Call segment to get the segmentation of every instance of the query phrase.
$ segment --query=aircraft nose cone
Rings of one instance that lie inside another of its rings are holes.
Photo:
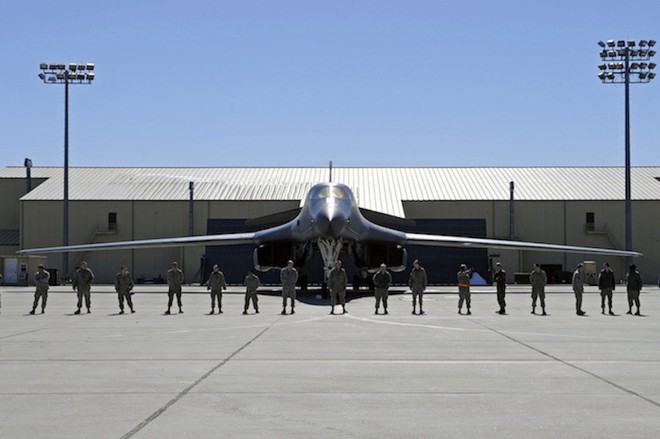
[[[343,231],[347,224],[347,217],[339,213],[332,213],[324,212],[319,214],[316,221],[316,225],[320,234],[324,236],[336,237]]]

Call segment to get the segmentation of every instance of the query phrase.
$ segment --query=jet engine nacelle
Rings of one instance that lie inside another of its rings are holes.
[[[264,272],[275,269],[280,269],[287,265],[287,261],[295,259],[295,246],[290,243],[274,243],[262,245],[254,249],[253,256],[253,261],[255,269],[259,271]]]
[[[254,249],[253,256],[253,263],[256,270],[263,272],[276,269],[280,269],[286,266],[289,260],[293,260],[296,267],[303,267],[311,255],[311,246],[307,245],[302,245],[298,246],[284,242],[280,243],[276,242],[262,245]]]
[[[407,253],[406,249],[399,245],[374,243],[358,244],[349,247],[349,253],[359,267],[365,268],[370,272],[376,271],[382,263],[385,263],[390,271],[399,272],[406,269],[407,259]]]

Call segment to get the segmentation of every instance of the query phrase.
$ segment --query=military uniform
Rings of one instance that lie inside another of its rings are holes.
[[[91,285],[94,280],[93,272],[88,268],[83,269],[79,268],[73,276],[73,289],[77,291],[77,309],[76,314],[80,314],[83,298],[84,297],[87,313],[91,313]]]
[[[246,287],[245,301],[244,306],[244,310],[243,314],[247,314],[248,309],[250,300],[251,300],[256,313],[259,313],[258,304],[258,299],[257,290],[260,285],[260,281],[259,277],[252,273],[249,273],[245,278],[244,283]]]
[[[330,291],[332,311],[330,312],[334,314],[334,310],[338,297],[344,313],[345,311],[345,301],[346,289],[348,281],[347,274],[344,268],[334,268],[330,273],[328,280],[328,287]]]
[[[572,277],[572,287],[575,295],[576,301],[576,312],[578,315],[582,315],[586,314],[582,311],[582,301],[584,289],[584,273],[577,269],[576,269]]]
[[[291,306],[291,314],[295,313],[294,309],[295,305],[296,293],[296,285],[298,278],[298,271],[294,268],[290,268],[286,267],[281,270],[280,277],[282,285],[283,309],[282,314],[286,314],[286,310],[287,298],[291,299],[290,300]]]
[[[540,304],[542,308],[542,314],[546,316],[545,307],[545,287],[547,283],[547,276],[544,270],[540,270],[539,272],[533,271],[530,274],[530,282],[532,289],[532,313],[535,314],[536,303],[538,297],[540,300]]]
[[[500,308],[498,312],[500,314],[505,314],[506,312],[505,308],[506,306],[505,296],[506,292],[506,272],[503,270],[496,270],[493,275],[493,282],[495,283],[496,287],[497,301]]]
[[[134,283],[131,274],[127,270],[124,274],[121,271],[116,274],[115,281],[115,290],[118,295],[118,300],[121,314],[125,313],[124,312],[124,301],[125,299],[132,313],[135,313],[134,309],[131,294],[131,292],[134,287]]]
[[[458,311],[460,315],[462,308],[464,301],[467,309],[467,314],[470,315],[471,313],[470,309],[471,307],[470,284],[470,272],[471,271],[467,270],[457,272],[457,279],[459,290],[459,294]]]
[[[384,314],[388,314],[388,289],[392,281],[391,275],[387,270],[382,273],[379,269],[374,275],[372,279],[374,284],[375,290],[375,297],[376,301],[375,306],[375,313],[378,313],[381,301],[383,305],[384,310]]]
[[[207,289],[211,291],[211,299],[212,303],[211,314],[215,313],[214,312],[215,305],[217,297],[218,309],[218,313],[222,313],[222,291],[227,289],[224,275],[222,271],[213,271],[210,275],[208,280],[206,284],[207,285]]]
[[[642,287],[642,282],[640,274],[636,271],[628,274],[627,285],[628,302],[629,306],[629,310],[626,314],[632,314],[632,310],[633,302],[637,308],[636,315],[640,315],[640,302],[639,298]]]
[[[179,312],[183,314],[182,307],[182,302],[181,298],[182,292],[182,286],[184,279],[184,274],[179,268],[173,268],[168,271],[167,275],[168,289],[168,308],[166,314],[170,314],[170,309],[173,303],[174,296],[176,295],[177,299],[177,304],[179,308]]]
[[[412,292],[413,300],[413,314],[415,314],[416,308],[417,300],[419,300],[419,306],[420,314],[424,314],[423,307],[423,294],[426,288],[428,283],[427,276],[426,272],[424,268],[420,266],[419,268],[413,268],[410,273],[409,278],[409,286]]]
[[[602,313],[605,314],[605,303],[607,298],[609,310],[609,314],[613,316],[612,306],[613,292],[616,286],[614,274],[612,270],[606,270],[604,269],[600,271],[598,282],[598,286],[601,291],[601,303]]]
[[[36,309],[38,305],[39,300],[41,297],[41,309],[42,315],[45,311],[48,295],[50,274],[46,271],[38,272],[34,276],[34,281],[36,286],[36,290],[34,296],[34,300],[32,309],[30,314],[34,314]]]

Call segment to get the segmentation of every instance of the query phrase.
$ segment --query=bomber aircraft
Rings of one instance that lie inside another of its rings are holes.
[[[328,182],[314,185],[308,191],[304,204],[295,218],[281,225],[253,232],[140,240],[27,249],[17,252],[24,254],[38,254],[64,252],[189,246],[202,245],[225,246],[244,244],[254,244],[253,262],[256,270],[263,271],[285,267],[288,260],[293,260],[296,267],[303,267],[316,250],[320,252],[327,275],[343,249],[361,270],[371,272],[377,270],[381,263],[385,263],[391,271],[398,272],[405,270],[407,257],[406,245],[412,245],[466,248],[470,247],[512,250],[535,250],[559,252],[640,257],[639,252],[600,248],[548,244],[544,243],[409,233],[381,226],[364,217],[350,188],[344,184]]]

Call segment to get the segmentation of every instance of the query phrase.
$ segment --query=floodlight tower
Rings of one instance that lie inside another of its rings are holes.
[[[600,56],[603,63],[598,66],[601,71],[598,75],[602,82],[608,84],[625,84],[625,250],[632,250],[631,191],[630,146],[630,136],[629,85],[637,83],[648,83],[657,76],[653,71],[657,65],[649,60],[657,53],[653,49],[657,41],[652,40],[640,40],[638,44],[633,40],[608,40],[604,42],[599,40],[598,44],[601,48]],[[631,258],[626,256],[626,265],[630,264]]]
[[[64,179],[63,202],[63,246],[69,245],[69,169],[69,125],[68,121],[69,117],[68,105],[69,99],[69,84],[91,84],[95,78],[95,65],[91,63],[79,64],[74,63],[64,64],[55,64],[41,63],[39,77],[45,84],[64,84],[65,88],[65,109],[64,132]],[[62,278],[66,279],[69,274],[68,253],[62,253]]]

